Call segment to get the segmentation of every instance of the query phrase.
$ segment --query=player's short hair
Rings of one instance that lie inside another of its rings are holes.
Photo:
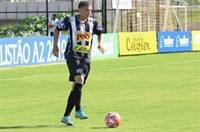
[[[56,14],[54,14],[52,15],[56,17]]]
[[[87,1],[81,1],[78,6],[78,8],[81,8],[85,6],[91,6],[91,4]]]

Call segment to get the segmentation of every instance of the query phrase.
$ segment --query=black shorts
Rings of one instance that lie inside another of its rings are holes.
[[[54,32],[50,32],[50,36],[55,36],[53,35],[54,33]]]
[[[75,82],[74,77],[78,75],[80,75],[84,76],[84,85],[89,74],[90,68],[90,63],[87,62],[86,64],[85,60],[81,59],[73,58],[75,57],[71,58],[67,57],[66,61],[69,71],[70,75],[69,77],[69,81],[71,81]]]

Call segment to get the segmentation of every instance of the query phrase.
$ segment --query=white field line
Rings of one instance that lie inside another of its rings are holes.
[[[146,65],[136,66],[130,67],[116,68],[110,69],[100,70],[103,71],[110,71],[115,70],[113,71],[118,70],[126,70],[138,68],[142,68],[151,67],[165,65],[172,65],[185,63],[200,62],[200,60],[190,60],[192,61],[187,61],[177,62],[173,62],[160,64],[156,64]]]
[[[36,75],[28,76],[23,77],[9,78],[4,79],[0,79],[0,81],[7,81],[14,80],[27,79],[36,77],[45,76],[54,75],[52,74],[40,74]],[[65,74],[63,73],[58,73],[61,74]]]
[[[138,66],[128,67],[119,68],[107,69],[103,70],[99,69],[96,70],[100,71],[111,71],[115,70],[113,71],[120,70],[126,70],[138,68],[143,68],[152,67],[164,65],[173,65],[185,63],[200,62],[200,60],[193,60],[189,61],[175,62],[167,63],[159,64],[145,65]],[[14,78],[0,79],[2,81],[12,80],[27,79],[36,77],[45,76],[49,76],[53,74],[38,74],[36,75],[22,77]],[[65,73],[58,73],[61,74],[67,74]]]

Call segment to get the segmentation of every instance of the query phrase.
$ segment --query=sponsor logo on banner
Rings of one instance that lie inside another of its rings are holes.
[[[194,43],[200,43],[200,34],[195,34],[194,37]]]
[[[187,38],[184,34],[182,38],[181,39],[180,35],[177,35],[176,40],[176,47],[183,46],[189,46],[189,38]]]
[[[64,59],[65,59],[63,54],[65,50],[67,43],[67,37],[65,36],[59,38],[58,46],[60,50],[59,54],[59,58],[56,57],[52,55],[52,50],[53,46],[52,37],[39,37],[15,38],[10,38],[1,39],[0,48],[0,67],[16,66],[21,65],[40,64],[53,62],[57,62],[64,61]]]
[[[190,36],[190,32],[158,32],[157,35],[159,39],[158,40],[158,52],[169,52],[186,51],[191,51]]]
[[[143,51],[150,50],[150,43],[149,42],[145,42],[144,39],[145,38],[136,38],[130,39],[132,38],[127,38],[126,41],[126,47],[128,51],[140,51],[138,52]]]
[[[192,36],[191,34],[192,38],[192,50],[195,51],[200,51],[200,31],[191,31]]]
[[[93,42],[91,50],[91,55],[92,59],[107,58],[118,57],[118,38],[117,34],[103,34],[103,44],[102,44],[105,49],[105,53],[103,54],[99,51],[97,47],[98,45],[98,40],[96,35],[94,35]]]
[[[160,37],[160,48],[167,47],[173,47],[174,41],[174,39],[170,37],[170,35],[166,38],[163,36]]]
[[[119,0],[119,4],[118,8],[121,9],[132,9],[132,1],[130,0]],[[118,0],[112,0],[112,8],[115,9],[117,8]]]
[[[139,54],[156,53],[157,51],[156,34],[156,32],[135,32],[125,33],[121,32],[123,33],[119,33],[119,51],[120,55],[124,55]]]

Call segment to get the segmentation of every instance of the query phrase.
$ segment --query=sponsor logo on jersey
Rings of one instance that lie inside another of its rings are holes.
[[[61,29],[65,29],[66,27],[64,23],[64,20],[63,20],[58,24],[58,28]]]
[[[80,69],[80,68],[76,70],[76,73],[83,73],[83,69]]]
[[[96,28],[96,29],[101,31],[102,29],[103,31],[101,24],[99,22]]]
[[[74,50],[77,52],[85,53],[89,53],[90,51],[90,46],[81,45],[77,45],[77,43],[74,47]]]
[[[79,42],[83,40],[88,41],[90,40],[91,36],[92,35],[88,32],[84,32],[86,33],[76,33],[76,41]]]

